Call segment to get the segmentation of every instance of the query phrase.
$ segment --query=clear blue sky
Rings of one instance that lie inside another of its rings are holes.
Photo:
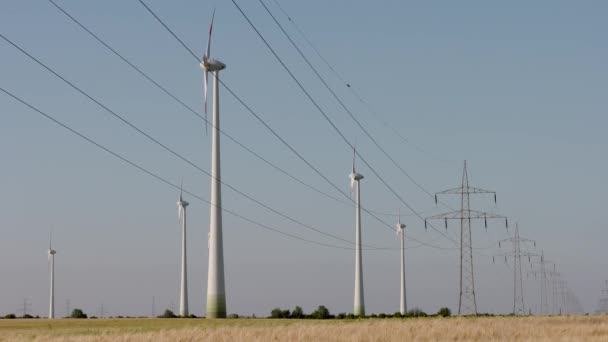
[[[267,3],[355,115],[417,181],[432,193],[459,185],[463,158],[469,161],[472,185],[498,191],[498,209],[488,197],[474,200],[475,208],[499,212],[520,223],[521,234],[538,241],[538,248],[555,262],[588,311],[593,311],[606,273],[606,226],[607,161],[608,47],[606,43],[608,5],[601,1],[518,1],[505,3],[417,1],[279,1],[318,48],[379,115],[426,152],[404,143],[369,114],[314,54],[271,2]],[[157,312],[166,307],[178,308],[180,237],[176,213],[177,191],[128,166],[70,134],[2,93],[0,97],[0,314],[19,311],[26,297],[34,314],[45,315],[48,301],[47,243],[52,230],[56,249],[57,312],[63,316],[65,301],[96,315],[102,302],[107,314],[148,315],[155,295]],[[228,65],[221,78],[325,175],[348,191],[351,152],[282,69],[230,1],[146,1],[196,52],[202,55],[212,8],[217,7],[212,54]],[[210,162],[210,139],[200,121],[128,67],[46,1],[3,1],[0,32],[141,128],[208,170]],[[272,308],[300,305],[308,312],[324,303],[333,312],[352,311],[354,253],[295,241],[225,214],[224,219],[227,298],[229,313],[267,315]],[[210,179],[146,140],[1,40],[0,85],[106,146],[176,183],[183,178],[185,187],[207,199]],[[195,109],[202,110],[202,72],[193,59],[136,1],[63,1],[57,2],[107,42]],[[306,223],[349,239],[354,239],[354,210],[321,196],[283,176],[224,139],[222,143],[223,181]],[[318,82],[257,1],[241,1],[241,5],[283,59],[337,125],[403,198],[426,216],[441,210],[380,153]],[[407,251],[408,304],[434,313],[441,305],[457,309],[458,251],[418,247]],[[276,164],[331,194],[339,195],[276,140],[222,88],[222,128]],[[367,312],[398,311],[398,251],[365,251],[363,256]],[[190,306],[195,315],[204,313],[207,266],[208,205],[189,198]],[[475,252],[479,312],[509,312],[512,307],[511,270],[502,263],[492,264],[491,255],[501,251],[494,247]],[[301,228],[224,188],[224,207],[274,227],[315,241],[340,243]],[[409,212],[361,163],[363,205],[383,212]],[[363,223],[364,243],[398,247],[395,235],[365,215]],[[413,217],[403,216],[411,236],[445,247],[454,246]],[[500,222],[485,231],[480,223],[473,228],[474,246],[485,248],[508,234]],[[538,282],[527,278],[526,303],[538,310]],[[454,223],[448,233],[456,238],[459,229]]]

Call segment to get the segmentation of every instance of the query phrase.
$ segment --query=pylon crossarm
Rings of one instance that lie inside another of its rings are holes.
[[[463,192],[463,191],[462,187],[458,187],[456,188],[450,189],[435,193],[437,194],[435,195],[453,194],[462,194]]]
[[[441,192],[437,192],[436,195],[453,194],[496,194],[496,192],[494,191],[477,188],[469,186],[467,191],[461,187],[459,187],[442,191]]]
[[[450,220],[471,219],[506,219],[506,217],[501,215],[473,210],[468,210],[463,213],[461,210],[453,211],[454,212],[443,213],[428,217],[427,220],[434,219],[446,219]]]

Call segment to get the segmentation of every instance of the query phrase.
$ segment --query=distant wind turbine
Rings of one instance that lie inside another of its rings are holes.
[[[48,259],[48,260],[50,264],[50,293],[49,310],[49,314],[48,318],[51,319],[55,318],[54,301],[54,256],[56,253],[56,251],[52,249],[52,234],[49,240]]]
[[[190,204],[183,200],[181,188],[180,190],[180,194],[179,199],[177,203],[178,209],[178,218],[181,224],[182,232],[182,252],[181,275],[180,300],[180,310],[179,312],[180,316],[185,317],[189,316],[188,303],[187,274],[187,248],[186,215],[186,207]]]
[[[225,69],[226,65],[218,60],[211,58],[210,53],[211,37],[215,10],[212,17],[209,33],[207,48],[203,56],[200,66],[204,70],[205,106],[205,112],[206,114],[208,72],[214,73],[213,88],[213,109],[212,152],[211,189],[210,221],[209,238],[209,256],[207,298],[207,318],[226,318],[226,312],[225,284],[224,275],[221,199],[221,185],[220,181],[221,177],[220,166],[220,142],[219,129],[220,125],[219,116],[219,71]]]
[[[360,200],[360,180],[364,178],[362,174],[356,173],[355,166],[356,149],[353,148],[353,156],[352,171],[349,176],[351,189],[355,194],[356,200],[356,223],[355,232],[356,236],[355,245],[356,256],[355,259],[355,280],[354,303],[354,316],[365,316],[364,295],[362,261],[361,238],[361,223]]]
[[[404,241],[404,230],[406,227],[406,225],[400,222],[400,212],[398,215],[398,222],[396,226],[397,235],[400,235],[401,265],[400,271],[401,275],[400,294],[400,310],[401,316],[405,314],[407,310],[406,293],[405,266]]]

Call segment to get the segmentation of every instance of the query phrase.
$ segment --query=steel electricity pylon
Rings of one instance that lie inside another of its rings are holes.
[[[518,223],[516,223],[513,237],[501,240],[498,243],[500,249],[506,244],[511,245],[512,249],[493,256],[493,262],[497,256],[498,257],[504,256],[506,263],[508,257],[513,257],[513,315],[526,315],[525,302],[524,297],[523,284],[522,257],[527,257],[529,264],[531,261],[532,257],[540,257],[539,254],[530,252],[525,249],[528,245],[532,244],[536,248],[536,241],[524,238],[519,235],[519,230]],[[524,249],[522,251],[522,245],[523,243]]]
[[[603,315],[608,314],[608,280],[606,280],[605,283],[604,287],[601,291],[601,296],[599,300],[598,301],[597,308],[595,312],[597,314],[601,314]]]
[[[540,306],[539,313],[542,315],[547,315],[556,313],[556,303],[554,279],[559,276],[556,267],[556,263],[546,260],[544,256],[544,252],[541,252],[540,261],[536,266],[539,268],[530,272],[532,275],[540,277]],[[549,303],[551,300],[551,309],[549,309]]]
[[[477,309],[475,291],[472,246],[471,221],[482,219],[487,230],[487,219],[505,219],[505,223],[508,229],[508,222],[506,217],[490,213],[470,209],[470,194],[493,194],[495,203],[496,203],[496,192],[473,187],[469,186],[468,174],[466,161],[464,161],[464,166],[461,186],[440,192],[435,194],[435,202],[438,202],[437,196],[445,194],[460,195],[461,203],[460,210],[439,214],[427,218],[427,220],[436,219],[444,220],[446,231],[449,220],[460,220],[460,280],[459,285],[460,291],[459,298],[458,315],[477,315]],[[425,229],[427,224],[425,219]]]

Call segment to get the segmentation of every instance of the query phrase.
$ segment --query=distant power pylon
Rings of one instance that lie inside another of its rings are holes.
[[[29,310],[28,309],[31,305],[31,304],[27,298],[23,298],[23,306],[21,310],[22,311],[22,315],[24,318],[27,314]]]
[[[487,230],[487,220],[500,218],[504,219],[508,229],[508,222],[504,216],[473,210],[470,207],[470,194],[493,194],[495,203],[496,203],[496,192],[473,187],[469,186],[469,183],[466,160],[464,164],[461,186],[456,188],[443,191],[435,194],[435,200],[437,204],[437,195],[444,194],[451,194],[460,195],[461,199],[461,210],[435,215],[426,219],[439,219],[444,220],[447,231],[448,220],[460,220],[460,289],[458,315],[477,315],[477,308],[475,294],[474,276],[472,246],[471,220],[476,219],[483,219]]]
[[[559,313],[557,307],[556,286],[555,279],[559,279],[559,274],[556,269],[556,264],[545,259],[544,253],[541,253],[540,262],[538,265],[538,269],[530,272],[535,276],[540,276],[540,315],[546,315]],[[549,308],[549,302],[551,299],[551,311]]]
[[[608,314],[608,280],[606,280],[605,283],[604,287],[601,291],[601,296],[598,302],[597,308],[595,312],[597,314]]]
[[[533,244],[536,248],[536,241],[524,238],[519,235],[519,231],[518,222],[516,225],[513,237],[501,240],[498,242],[499,248],[506,243],[512,245],[512,250],[493,256],[493,262],[496,256],[504,256],[506,262],[508,257],[513,257],[513,315],[526,315],[527,313],[525,307],[524,293],[523,288],[522,265],[521,260],[522,256],[527,258],[531,264],[531,258],[540,256],[539,254],[533,253],[526,250],[522,250],[522,243],[525,248],[527,244]]]

